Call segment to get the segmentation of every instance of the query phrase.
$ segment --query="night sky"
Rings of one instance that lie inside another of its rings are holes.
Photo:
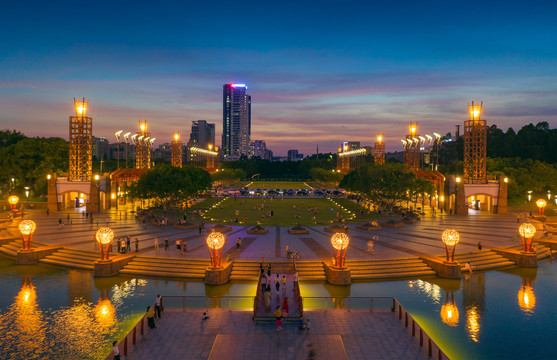
[[[483,118],[505,130],[543,121],[557,128],[557,5],[554,1],[522,2],[423,2],[277,1],[177,2],[71,1],[5,1],[0,8],[0,128],[15,128],[30,136],[59,136],[68,139],[68,116],[73,114],[73,97],[89,98],[89,114],[94,118],[93,135],[107,137],[113,143],[116,130],[137,131],[139,119],[148,119],[157,144],[170,141],[173,130],[181,131],[183,141],[188,140],[192,120],[204,119],[216,124],[218,146],[222,129],[222,85],[231,82],[245,83],[252,98],[252,140],[263,139],[276,155],[285,155],[288,149],[298,149],[303,153],[334,151],[342,141],[361,141],[363,146],[373,144],[377,132],[384,132],[388,151],[399,150],[410,121],[417,121],[420,134],[455,132],[455,126],[467,119],[467,102],[473,100],[484,100]]]

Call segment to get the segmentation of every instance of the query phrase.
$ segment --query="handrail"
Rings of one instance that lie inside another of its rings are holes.
[[[190,299],[190,300],[203,299],[205,300],[205,307],[210,307],[211,301],[216,300],[220,302],[228,300],[228,306],[220,307],[223,308],[233,309],[232,304],[232,300],[237,299],[246,300],[250,300],[250,304],[255,304],[257,300],[257,297],[251,296],[200,296],[176,295],[165,296],[166,300],[174,299],[182,299],[182,310],[185,311],[187,307],[187,300]]]
[[[400,303],[397,299],[393,297],[393,305],[395,316],[398,314],[398,321],[404,321],[404,325],[407,332],[410,332],[413,338],[418,342],[420,346],[427,346],[428,356],[440,360],[448,360],[450,359],[423,328],[419,325],[413,317]],[[416,339],[416,333],[419,333],[419,335]],[[409,325],[411,320],[411,326]],[[425,342],[428,345],[424,345]]]
[[[147,316],[146,312],[141,318],[117,345],[120,350],[120,353],[127,357],[128,353],[128,339],[132,334],[132,344],[136,346],[138,327],[140,328],[139,331],[141,336],[144,336],[145,331],[145,323]],[[105,360],[112,360],[113,356],[112,349]],[[155,311],[155,318],[156,316],[156,306],[154,303],[149,309]],[[161,296],[161,312],[164,311],[163,302]]]

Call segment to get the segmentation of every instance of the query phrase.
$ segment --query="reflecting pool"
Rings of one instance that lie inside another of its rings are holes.
[[[122,337],[143,314],[147,305],[152,304],[157,294],[178,297],[166,299],[166,307],[212,307],[251,308],[250,300],[241,296],[254,296],[256,282],[235,282],[220,286],[208,286],[201,282],[129,277],[93,278],[90,272],[41,266],[15,266],[12,260],[0,258],[0,335],[0,359],[43,358],[101,359],[109,353],[111,341]],[[512,268],[506,270],[474,273],[459,280],[432,278],[375,282],[360,282],[347,286],[335,286],[324,283],[301,283],[301,289],[305,308],[365,308],[370,306],[369,300],[357,297],[396,297],[437,342],[450,357],[455,359],[554,358],[552,348],[553,334],[557,334],[557,314],[553,306],[553,299],[557,297],[557,265],[545,260],[538,269]],[[192,296],[206,296],[223,297],[209,302]],[[373,307],[388,307],[388,302],[377,301]],[[191,296],[185,299],[178,296]]]

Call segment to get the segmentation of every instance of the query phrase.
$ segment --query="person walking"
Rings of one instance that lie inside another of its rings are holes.
[[[121,240],[117,240],[118,252],[119,254],[121,251]]]
[[[286,294],[286,277],[287,276],[283,275],[282,280],[282,286],[284,294]]]
[[[124,255],[126,252],[126,239],[124,238],[122,238],[121,243],[121,251]]]
[[[261,277],[261,285],[262,293],[264,293],[267,286],[267,276],[266,278],[265,274],[261,274],[260,279]]]
[[[265,289],[264,294],[264,302],[267,313],[268,312],[270,311],[271,295],[271,288],[269,284],[268,284]]]
[[[177,239],[176,242],[176,252],[180,253],[181,251],[181,239]]]
[[[127,248],[127,250],[131,252],[131,239],[129,235],[128,234],[126,242]]]
[[[241,246],[241,237],[239,237],[236,241],[236,250],[239,250]]]
[[[276,276],[275,283],[276,293],[277,297],[279,295],[280,287],[280,281],[279,274],[277,274]]]
[[[138,238],[136,236],[135,241],[135,252],[138,252],[139,242]]]
[[[162,299],[160,295],[161,294],[157,294],[157,296],[155,302],[155,307],[157,315],[160,320],[161,317],[161,305]]]
[[[477,245],[478,249],[478,252],[481,252],[482,248],[482,245],[481,240],[480,240]]]
[[[169,245],[168,239],[169,238],[165,237],[164,242],[164,247],[165,253],[168,249]]]
[[[306,321],[306,331],[309,332],[310,330],[310,321],[309,317]]]
[[[114,360],[120,360],[120,351],[118,345],[117,346],[117,341],[114,341],[113,344],[113,348]]]
[[[159,251],[159,246],[158,237],[156,237],[154,238],[154,242],[155,252],[158,253]]]
[[[186,256],[185,255],[187,251],[187,242],[183,240],[182,239],[181,245],[182,255]]]
[[[271,267],[271,263],[269,263],[267,270],[267,274],[269,278],[270,281],[271,273],[271,269],[272,271]]]
[[[296,271],[293,276],[293,291],[295,292],[297,287],[298,281],[298,274]]]
[[[284,297],[283,299],[282,306],[282,315],[285,319],[288,315],[289,311],[289,301],[290,301],[288,297]]]
[[[276,309],[275,313],[276,323],[276,330],[278,331],[282,330],[282,315],[281,311],[280,306],[277,306]]]
[[[147,315],[148,325],[150,329],[152,329],[156,328],[154,315],[155,317],[155,312],[152,307],[148,306],[147,307],[146,313]]]

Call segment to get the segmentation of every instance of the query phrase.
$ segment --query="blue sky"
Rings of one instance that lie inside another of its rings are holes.
[[[313,152],[318,143],[321,152],[334,151],[341,141],[360,141],[364,144],[373,144],[377,132],[384,132],[388,150],[400,150],[400,139],[406,134],[408,121],[417,121],[421,134],[454,132],[455,126],[466,120],[468,100],[484,100],[484,119],[504,129],[547,120],[552,128],[557,126],[557,5],[549,1],[526,4],[518,1],[481,3],[431,2],[250,2],[87,2],[30,2],[18,5],[14,2],[3,4],[0,15],[0,127],[19,129],[29,136],[68,136],[67,120],[73,109],[73,97],[87,97],[94,122],[94,135],[112,138],[116,130],[135,131],[139,119],[148,119],[157,143],[168,142],[176,129],[188,138],[192,120],[203,119],[216,123],[218,140],[222,131],[222,84],[230,82],[245,82],[252,97],[252,139],[264,139],[276,155],[285,154],[288,149],[298,149],[305,154]]]

